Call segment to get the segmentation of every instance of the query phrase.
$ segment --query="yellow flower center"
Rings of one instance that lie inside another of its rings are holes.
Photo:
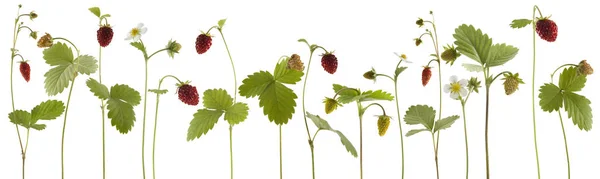
[[[451,92],[454,93],[459,93],[460,89],[461,89],[461,85],[458,83],[451,83]]]
[[[139,29],[135,28],[133,28],[130,32],[131,37],[132,36],[136,36],[139,35]]]

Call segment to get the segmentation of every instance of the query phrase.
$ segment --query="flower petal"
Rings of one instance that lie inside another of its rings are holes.
[[[136,28],[139,29],[140,29],[145,25],[143,23],[139,23]]]
[[[445,93],[449,93],[451,89],[452,88],[450,84],[446,84],[445,86],[444,84],[444,91]]]
[[[450,97],[453,99],[458,99],[459,95],[458,93],[450,93]]]
[[[129,35],[124,39],[127,40],[131,40],[133,37],[130,35]]]
[[[468,95],[468,92],[466,88],[461,88],[460,91],[460,96],[465,97]]]
[[[455,83],[458,79],[456,75],[452,75],[450,78],[451,83]]]
[[[460,86],[462,87],[466,87],[468,85],[468,81],[465,79],[461,79],[459,82]]]
[[[147,29],[146,27],[141,27],[139,30],[139,34],[141,35],[146,33]]]
[[[137,35],[133,37],[134,42],[135,41],[139,41],[141,37],[140,35]]]

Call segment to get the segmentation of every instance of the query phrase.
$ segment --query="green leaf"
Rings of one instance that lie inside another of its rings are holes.
[[[355,148],[348,138],[340,131],[336,130],[334,132],[340,137],[341,143],[345,146],[346,150],[352,154],[352,156],[357,157],[357,152]]]
[[[357,100],[361,102],[368,101],[381,100],[385,100],[390,101],[394,99],[394,96],[391,94],[387,92],[381,90],[377,90],[375,91],[367,91],[362,93],[359,97],[361,97]]]
[[[559,82],[559,86],[561,90],[562,89],[566,91],[576,92],[581,90],[585,85],[586,81],[586,76],[584,75],[579,75],[578,73],[578,69],[575,67],[571,67],[564,69],[560,76]]]
[[[269,85],[259,97],[259,106],[263,108],[263,114],[268,115],[269,121],[274,122],[278,125],[286,124],[292,116],[295,111],[296,102],[295,101],[298,97],[291,89],[280,83],[273,83]]]
[[[224,119],[231,125],[235,125],[239,123],[244,121],[246,119],[248,115],[249,108],[246,103],[237,102],[231,106],[226,109],[225,110],[225,114]]]
[[[239,88],[239,93],[240,95],[248,98],[250,97],[254,97],[262,94],[265,90],[270,84],[274,82],[274,77],[272,76],[270,72],[264,71],[260,71],[248,76],[248,77],[241,82],[243,83]]]
[[[140,93],[127,85],[115,84],[117,85],[112,86],[110,90],[110,98],[116,100],[120,100],[129,104],[133,106],[137,106],[140,103],[141,99]]]
[[[39,131],[43,130],[47,127],[46,126],[45,124],[32,124],[31,127],[32,128]]]
[[[433,131],[434,127],[434,121],[436,112],[432,107],[425,105],[414,105],[410,107],[409,108],[404,117],[405,122],[410,125],[421,124],[427,129],[431,131]]]
[[[489,55],[489,59],[487,60],[486,65],[488,67],[500,66],[513,59],[517,54],[519,50],[519,49],[513,46],[504,44],[494,44],[490,49]]]
[[[308,118],[310,118],[312,120],[316,127],[322,130],[333,130],[329,124],[326,120],[317,115],[314,115],[308,112],[306,112]]]
[[[80,74],[90,75],[91,74],[95,73],[98,68],[97,60],[92,56],[86,55],[82,55],[75,59],[76,69]]]
[[[454,42],[457,46],[457,50],[462,54],[476,61],[482,65],[486,64],[486,61],[489,57],[489,52],[492,45],[492,39],[488,37],[488,35],[483,33],[480,29],[475,29],[475,26],[469,25],[464,24],[455,29],[455,33],[453,35],[456,41]]]
[[[206,108],[221,110],[224,110],[228,108],[233,105],[233,98],[228,94],[227,94],[226,90],[222,89],[209,89],[204,92],[203,101],[203,103]]]
[[[88,9],[90,10],[89,11],[93,13],[95,16],[100,17],[101,13],[100,9],[97,7],[92,7]]]
[[[471,72],[481,72],[483,71],[483,67],[482,66],[478,64],[473,64],[465,63],[461,65],[468,71]]]
[[[30,127],[31,119],[31,115],[29,112],[22,110],[16,110],[10,113],[9,114],[10,123],[11,122],[14,124],[24,126],[22,127],[28,128]]]
[[[301,71],[293,70],[294,69],[289,69],[287,64],[288,60],[281,60],[276,66],[275,70],[274,71],[274,79],[279,82],[287,84],[295,84],[300,81],[301,81],[301,77],[305,74]]]
[[[406,137],[409,137],[418,133],[426,131],[431,131],[428,129],[414,129],[412,130],[411,130],[406,133]]]
[[[169,91],[166,89],[150,89],[147,91],[152,92],[160,95],[165,94]]]
[[[532,20],[528,19],[515,19],[515,21],[514,19],[510,25],[511,27],[516,29],[521,28],[523,28],[529,25],[530,23],[531,25]]]
[[[407,69],[407,67],[398,67],[397,69],[396,67],[395,74],[396,79],[401,73]]]
[[[227,19],[222,19],[218,21],[218,24],[219,28],[223,28],[224,25]]]
[[[216,124],[223,113],[223,111],[218,111],[206,109],[200,109],[193,115],[194,117],[190,123],[190,127],[188,129],[187,137],[187,141],[190,141],[200,137],[205,134],[214,127],[215,123]]]
[[[591,104],[590,100],[583,96],[573,93],[574,92],[565,91],[563,95],[565,109],[568,113],[568,117],[572,119],[574,124],[575,124],[582,130],[588,131],[591,130],[593,121],[592,120],[592,113],[590,105]]]
[[[70,47],[69,48],[66,44],[59,42],[55,43],[55,44],[48,48],[43,51],[43,59],[44,57],[46,63],[52,66],[67,65],[73,64],[72,63],[74,59],[73,54],[73,53]]]
[[[44,76],[46,77],[45,82],[44,80],[45,86],[46,92],[47,92],[49,96],[53,96],[63,92],[68,86],[70,81],[72,81],[75,77],[76,72],[74,68],[74,65],[61,65],[53,68],[46,72]]]
[[[357,91],[350,89],[346,89],[350,87],[348,87],[337,84],[333,84],[333,88],[334,92],[335,93],[339,92],[337,101],[342,104],[347,104],[355,101],[359,99],[355,98],[360,95]],[[344,89],[343,91],[339,91],[343,89]]]
[[[440,120],[436,121],[435,122],[434,133],[442,130],[451,127],[451,125],[460,117],[457,115],[452,115],[454,116],[449,116]]]
[[[110,94],[108,88],[104,85],[100,83],[94,79],[93,78],[89,78],[86,83],[92,93],[100,99],[105,100],[109,98],[110,96]]]
[[[131,42],[130,45],[136,48],[144,53],[145,53],[145,46],[140,42]]]
[[[549,112],[556,111],[557,111],[562,107],[563,103],[563,96],[559,87],[551,83],[547,83],[540,87],[540,94],[537,96],[541,99],[540,100],[539,104],[543,111]]]
[[[56,100],[50,100],[43,102],[32,109],[31,114],[31,118],[34,122],[40,119],[41,120],[52,120],[62,115],[65,109],[64,103],[60,101]]]
[[[107,108],[109,111],[107,116],[111,119],[111,125],[116,127],[116,128],[120,133],[125,134],[129,132],[133,126],[135,121],[135,113],[132,105],[120,100],[111,98],[107,102],[108,105]]]

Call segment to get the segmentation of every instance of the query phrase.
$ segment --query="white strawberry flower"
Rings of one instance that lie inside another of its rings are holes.
[[[137,25],[137,27],[131,29],[128,35],[125,39],[126,40],[131,40],[136,41],[140,40],[141,36],[141,35],[146,33],[147,29],[142,22]]]
[[[465,79],[458,80],[457,76],[454,75],[450,77],[450,84],[446,84],[444,87],[444,92],[446,93],[450,93],[450,97],[454,99],[459,99],[459,95],[461,97],[466,97],[464,96],[468,95],[467,84],[468,86],[468,81]]]

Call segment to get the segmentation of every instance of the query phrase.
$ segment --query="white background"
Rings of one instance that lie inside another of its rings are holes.
[[[142,54],[124,39],[128,30],[143,21],[149,31],[142,37],[150,52],[164,47],[170,38],[176,40],[184,46],[179,54],[172,60],[164,52],[150,60],[149,88],[155,88],[161,76],[172,74],[197,86],[200,94],[206,89],[224,88],[231,94],[233,89],[231,67],[222,41],[215,30],[212,48],[205,55],[198,55],[194,49],[195,37],[222,18],[228,18],[224,31],[236,65],[238,84],[248,75],[259,70],[272,70],[279,57],[296,53],[308,64],[308,50],[304,43],[295,42],[300,37],[334,51],[339,60],[338,72],[332,76],[321,69],[319,56],[315,56],[311,69],[306,96],[307,111],[324,116],[334,128],[342,130],[358,149],[359,140],[357,110],[352,103],[329,115],[324,114],[322,98],[334,95],[330,84],[337,83],[363,89],[383,89],[393,93],[393,83],[383,78],[376,83],[363,79],[362,74],[373,66],[381,73],[392,74],[397,60],[392,52],[405,53],[412,62],[401,76],[399,84],[401,116],[413,104],[427,104],[439,111],[437,68],[427,88],[421,85],[421,70],[433,52],[430,39],[425,38],[423,46],[415,47],[412,39],[425,31],[414,24],[419,16],[430,20],[429,9],[435,12],[441,46],[453,42],[453,29],[464,23],[480,28],[498,43],[508,43],[521,49],[516,58],[503,66],[492,69],[493,73],[508,70],[520,73],[525,82],[515,94],[506,97],[499,80],[492,88],[489,135],[491,174],[493,178],[536,178],[536,170],[531,117],[531,83],[532,32],[530,27],[516,30],[509,27],[511,20],[519,18],[531,18],[533,5],[538,4],[545,16],[551,14],[559,29],[557,42],[548,43],[538,38],[538,59],[536,89],[550,80],[549,75],[557,66],[586,59],[598,69],[598,37],[595,33],[599,27],[594,18],[596,7],[592,1],[493,1],[396,1],[340,2],[324,1],[153,1],[3,1],[0,12],[2,28],[0,39],[3,59],[2,67],[0,115],[11,112],[8,71],[12,26],[17,4],[22,3],[24,13],[34,10],[40,15],[35,21],[25,23],[42,34],[49,31],[54,37],[66,37],[77,45],[83,54],[98,55],[98,45],[96,41],[97,18],[88,11],[88,7],[97,6],[105,13],[110,13],[109,23],[114,26],[115,35],[111,44],[103,50],[103,82],[109,86],[117,83],[130,85],[139,91],[143,90],[144,71]],[[192,115],[201,105],[193,107],[180,103],[175,93],[175,81],[167,80],[164,85],[171,91],[161,98],[156,157],[157,178],[229,178],[228,124],[222,120],[206,135],[189,143],[185,139]],[[86,76],[80,76],[75,83],[66,132],[66,178],[102,178],[100,101],[85,86]],[[234,128],[235,178],[279,178],[278,129],[263,116],[257,100],[238,97],[239,101],[249,103],[251,111],[247,120]],[[394,118],[386,136],[377,136],[376,120],[377,110],[368,110],[364,122],[364,178],[400,178],[400,152],[398,122],[394,102],[381,102]],[[111,127],[107,125],[107,178],[141,178],[141,140],[142,104],[135,108],[138,117],[132,131],[124,136]],[[67,90],[58,96],[46,97],[43,74],[50,68],[42,58],[42,50],[24,33],[16,46],[30,62],[32,70],[31,81],[25,84],[15,64],[14,80],[16,108],[29,110],[44,100],[57,99],[66,102]],[[45,131],[32,131],[27,159],[27,178],[60,178],[60,141],[62,126],[62,117],[49,122]],[[566,178],[567,170],[561,129],[557,113],[544,113],[536,106],[537,114],[539,154],[543,178]],[[600,154],[599,133],[596,126],[591,132],[580,131],[563,112],[571,157],[572,178],[598,178]],[[318,178],[359,178],[359,160],[347,153],[335,134],[323,132],[316,142],[316,174]],[[284,128],[284,177],[305,179],[311,176],[310,154],[301,110],[298,106],[294,117]],[[484,128],[484,94],[473,94],[466,106],[470,147],[470,177],[476,179],[485,177]],[[439,154],[441,178],[463,178],[465,165],[462,118],[442,134]],[[430,136],[424,133],[405,139],[406,178],[435,178],[435,170]],[[6,117],[0,124],[0,178],[20,178],[21,162],[15,127]],[[151,177],[151,145],[155,96],[148,95],[146,165],[147,177]],[[459,64],[472,61],[463,55],[453,67],[444,64],[442,82],[446,85],[451,74],[466,78],[473,76],[481,78],[482,74],[468,73]],[[598,74],[588,76],[588,83],[581,93],[591,99],[594,115],[598,117]],[[460,115],[460,103],[443,94],[443,116]],[[293,89],[300,94],[302,85],[294,85]],[[404,132],[417,127],[403,125]],[[315,131],[314,125],[309,121],[311,132]]]

